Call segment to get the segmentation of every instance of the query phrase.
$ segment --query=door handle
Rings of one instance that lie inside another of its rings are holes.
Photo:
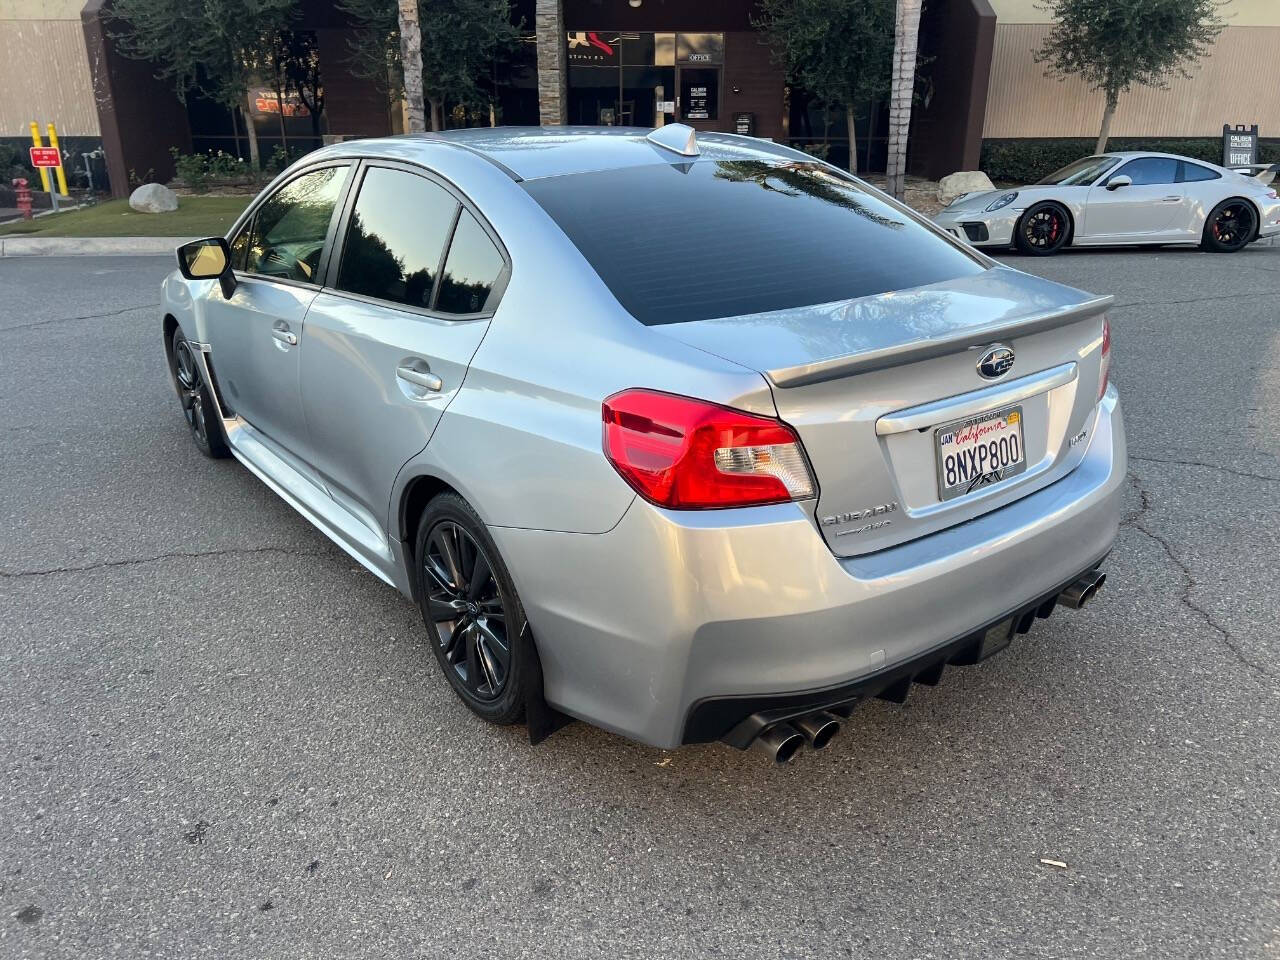
[[[1182,197],[1177,195],[1171,195],[1163,198],[1163,202],[1181,202]]]
[[[297,336],[289,328],[287,324],[283,321],[277,320],[273,326],[271,334],[276,340],[291,346],[296,345],[298,341]]]
[[[427,364],[423,360],[401,363],[397,369],[397,375],[400,379],[437,394],[443,390],[443,381],[439,376],[431,372]]]

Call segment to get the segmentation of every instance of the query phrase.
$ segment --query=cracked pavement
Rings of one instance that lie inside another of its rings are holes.
[[[0,956],[7,958],[364,956],[859,958],[1027,957],[1270,958],[1280,950],[1280,696],[1277,673],[1280,539],[1280,247],[1255,247],[1233,257],[1186,251],[1081,253],[1011,265],[1117,298],[1112,328],[1132,458],[1128,506],[1100,600],[1081,613],[1059,612],[982,666],[950,669],[937,688],[917,687],[904,707],[876,701],[860,709],[831,748],[782,770],[718,745],[658,752],[576,723],[531,748],[521,729],[486,728],[455,701],[424,644],[416,610],[354,563],[236,463],[205,461],[190,443],[164,371],[154,304],[165,258],[0,259],[0,821]]]

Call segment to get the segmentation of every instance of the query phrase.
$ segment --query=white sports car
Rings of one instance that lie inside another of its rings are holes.
[[[1280,234],[1280,200],[1271,184],[1277,168],[1265,168],[1255,175],[1180,156],[1156,153],[1116,152],[1080,159],[1031,186],[961,195],[934,219],[949,233],[978,247],[1016,248],[1028,254],[1050,255],[1067,246],[1151,245],[1197,243],[1206,251],[1235,252],[1256,239]]]

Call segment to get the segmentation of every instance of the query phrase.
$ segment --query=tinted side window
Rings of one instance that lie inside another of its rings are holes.
[[[441,279],[436,309],[441,312],[453,314],[472,314],[484,311],[488,300],[504,266],[504,259],[472,214],[464,210],[460,216]]]
[[[1146,185],[1171,184],[1176,182],[1178,161],[1171,158],[1146,157],[1133,160],[1121,167],[1115,175],[1126,175],[1131,178],[1133,185]]]
[[[1220,175],[1214,171],[1197,164],[1185,162],[1181,164],[1182,168],[1182,182],[1197,182],[1220,179]]]
[[[264,202],[255,213],[244,268],[250,273],[310,283],[319,281],[315,274],[330,222],[348,172],[347,166],[322,168],[292,180]]]
[[[420,176],[397,170],[373,167],[366,173],[350,219],[337,285],[341,290],[424,309],[430,306],[436,274],[459,204],[443,187]]]

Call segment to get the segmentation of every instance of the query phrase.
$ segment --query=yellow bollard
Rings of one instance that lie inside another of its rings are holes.
[[[68,188],[64,169],[61,163],[55,170],[60,194],[65,197],[68,196]],[[55,125],[51,121],[47,126],[50,144],[51,147],[58,149],[59,147]],[[61,157],[60,150],[59,151],[59,157]]]
[[[33,146],[40,147],[44,145],[40,136],[37,122],[33,121],[30,124]],[[48,175],[47,168],[41,167],[39,172],[42,185],[42,189],[46,192],[50,192],[50,183]]]

